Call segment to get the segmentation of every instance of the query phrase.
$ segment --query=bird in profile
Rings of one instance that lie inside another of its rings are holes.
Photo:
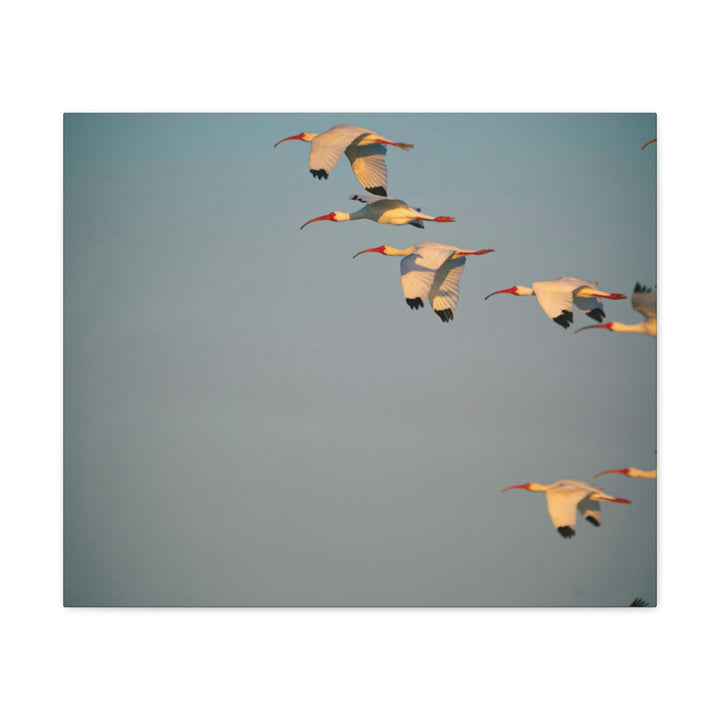
[[[569,538],[575,535],[576,516],[579,512],[592,525],[597,526],[601,525],[601,515],[600,502],[610,502],[630,504],[630,500],[614,497],[605,493],[602,489],[579,481],[565,479],[549,485],[543,485],[532,482],[518,485],[514,485],[504,488],[501,493],[511,489],[523,489],[533,492],[545,492],[549,514],[554,526],[562,537]]]
[[[402,225],[408,224],[421,229],[425,227],[423,221],[444,222],[455,222],[455,217],[443,216],[435,217],[422,213],[420,208],[412,208],[404,201],[372,194],[352,194],[349,199],[365,203],[361,209],[353,213],[349,213],[337,211],[311,219],[303,224],[300,229],[311,223],[319,221],[327,221],[340,222],[364,219],[368,219],[381,224]]]
[[[479,250],[464,250],[454,247],[432,242],[422,242],[404,249],[399,249],[386,245],[363,250],[355,254],[353,259],[364,253],[375,252],[388,256],[402,257],[401,265],[401,285],[406,302],[411,309],[418,309],[424,306],[425,298],[430,302],[434,311],[444,323],[452,321],[459,296],[459,283],[468,255],[482,255],[495,251],[491,249]]]
[[[369,192],[381,196],[387,196],[388,181],[385,160],[388,144],[407,151],[414,147],[412,144],[392,141],[370,130],[347,124],[339,124],[322,133],[304,132],[284,138],[276,143],[274,147],[289,140],[298,140],[311,143],[309,158],[309,168],[312,175],[320,180],[327,179],[343,152],[349,160],[352,170],[362,186]]]
[[[600,290],[596,282],[587,281],[571,277],[563,277],[545,281],[532,282],[532,287],[516,286],[494,292],[484,298],[485,300],[494,295],[505,293],[520,296],[528,296],[535,295],[543,311],[555,322],[564,328],[568,328],[573,321],[573,304],[594,320],[601,322],[605,315],[603,306],[599,299],[609,299],[614,300],[623,299],[627,296],[617,293],[608,293]]]
[[[614,332],[625,333],[635,333],[646,334],[652,337],[657,337],[657,293],[655,289],[636,283],[631,300],[633,309],[643,315],[644,319],[642,322],[630,325],[614,321],[597,325],[591,325],[578,328],[575,333],[588,329],[606,329]]]
[[[606,470],[596,474],[592,477],[596,478],[602,475],[612,473],[625,475],[634,478],[640,478],[657,479],[657,469],[645,471],[634,467],[626,467],[628,468]]]

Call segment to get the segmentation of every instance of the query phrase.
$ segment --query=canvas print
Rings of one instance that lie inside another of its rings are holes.
[[[117,114],[71,113],[64,115],[64,596],[65,606],[408,607],[654,607],[657,603],[657,399],[656,114],[357,113]]]

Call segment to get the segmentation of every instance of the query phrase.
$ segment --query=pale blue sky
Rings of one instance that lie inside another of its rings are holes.
[[[606,507],[603,528],[579,523],[577,536],[566,542],[553,530],[542,495],[498,492],[507,485],[531,481],[547,484],[566,477],[592,482],[592,474],[611,467],[656,467],[656,346],[654,338],[600,332],[575,335],[551,323],[533,298],[484,297],[494,290],[568,274],[599,282],[601,289],[630,294],[635,282],[656,283],[656,147],[639,150],[655,133],[655,115],[457,115],[439,114],[199,115],[67,115],[65,121],[65,558],[67,604],[627,605],[637,595],[655,602],[655,481],[604,475],[602,486],[634,504]],[[458,222],[419,230],[364,222],[300,224],[330,210],[355,210],[347,196],[361,189],[343,158],[327,181],[317,182],[307,171],[308,144],[274,142],[299,131],[321,131],[339,122],[354,123],[417,146],[409,152],[388,148],[389,191],[433,215],[455,215]],[[413,313],[401,298],[398,258],[352,254],[380,243],[404,247],[422,239],[497,252],[467,260],[455,321],[445,326],[428,308]],[[636,322],[629,301],[606,302],[607,319]]]

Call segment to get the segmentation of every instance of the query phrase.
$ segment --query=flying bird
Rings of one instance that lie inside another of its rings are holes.
[[[422,213],[419,208],[412,208],[404,201],[372,194],[353,194],[348,199],[361,201],[365,205],[359,210],[353,213],[334,211],[328,214],[314,218],[304,223],[300,229],[311,223],[325,220],[329,221],[340,222],[363,219],[368,219],[383,224],[400,225],[409,224],[421,229],[425,227],[422,221],[445,222],[455,222],[455,217],[441,216],[435,217]]]
[[[597,283],[570,277],[564,277],[551,280],[534,282],[531,287],[521,286],[515,286],[494,292],[487,296],[485,300],[494,295],[504,293],[520,296],[536,296],[541,307],[550,318],[564,328],[568,328],[573,321],[573,302],[583,313],[600,323],[605,316],[602,303],[597,298],[616,300],[626,298],[626,296],[618,293],[607,293],[599,290]]]
[[[644,286],[637,282],[631,300],[633,309],[643,315],[645,321],[635,324],[629,325],[615,321],[597,325],[585,326],[576,330],[575,333],[582,331],[580,330],[603,328],[614,332],[646,334],[653,337],[657,337],[657,294],[656,289]]]
[[[390,256],[403,257],[401,264],[401,283],[406,302],[411,309],[418,309],[424,306],[424,299],[428,299],[434,311],[444,323],[452,321],[459,296],[459,281],[468,255],[482,255],[495,251],[491,249],[473,251],[431,242],[422,242],[405,249],[399,249],[386,245],[366,249],[356,253],[353,257],[369,252],[375,252]]]
[[[544,492],[546,496],[548,509],[553,524],[563,538],[569,538],[575,535],[576,514],[580,513],[587,521],[596,526],[601,525],[601,515],[600,502],[612,502],[630,504],[632,501],[622,498],[616,498],[607,494],[601,489],[579,481],[565,479],[547,486],[531,482],[526,484],[514,485],[504,488],[501,493],[511,489],[523,489],[533,492]]]
[[[320,180],[327,179],[343,152],[350,162],[352,170],[362,186],[369,192],[381,196],[387,196],[387,171],[385,161],[388,144],[407,151],[415,146],[411,144],[392,141],[370,130],[347,124],[339,124],[322,133],[304,132],[284,138],[276,143],[274,147],[288,140],[298,140],[311,143],[309,158],[309,168],[312,175]]]
[[[634,467],[626,467],[628,468],[606,470],[594,475],[594,479],[601,475],[610,473],[623,474],[629,477],[636,478],[642,478],[657,479],[657,469],[645,471]]]

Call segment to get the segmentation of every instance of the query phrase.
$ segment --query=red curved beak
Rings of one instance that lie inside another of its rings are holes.
[[[384,253],[385,249],[385,246],[378,246],[380,247],[371,248],[360,251],[354,255],[353,254],[353,259],[355,259],[358,255],[369,252],[373,252]]]
[[[589,325],[577,329],[574,331],[574,335],[581,331],[589,329],[606,329],[611,330],[611,323],[603,323],[605,324]]]
[[[627,469],[612,469],[604,471],[603,471],[594,475],[593,477],[596,478],[604,474],[612,473],[623,474],[627,474]]]
[[[282,139],[275,143],[273,147],[275,148],[276,147],[280,144],[286,141],[291,140],[303,140],[303,133],[300,133],[300,134],[287,137]]]
[[[301,230],[307,225],[314,222],[326,220],[329,221],[334,221],[334,212],[311,219],[304,223],[300,228]]]
[[[528,484],[518,484],[520,485],[515,485],[509,486],[501,490],[501,493],[506,491],[510,489],[526,489],[528,488]]]
[[[494,292],[485,297],[485,300],[494,295],[501,294],[501,293],[514,294],[513,290],[514,292],[515,287],[514,286],[511,288],[509,288],[497,291]]]

